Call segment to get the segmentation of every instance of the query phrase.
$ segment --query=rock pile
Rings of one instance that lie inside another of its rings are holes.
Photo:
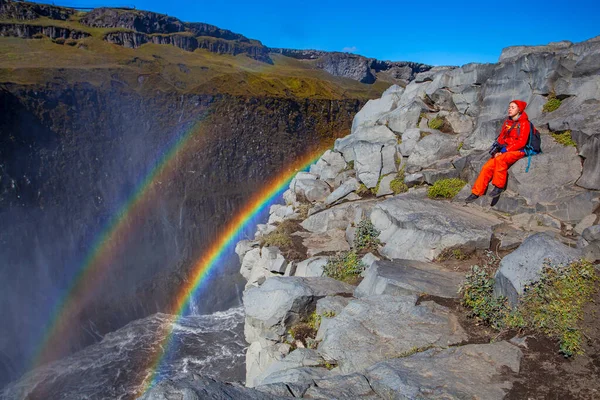
[[[600,39],[577,44],[561,43],[539,48],[506,48],[498,64],[471,64],[458,68],[435,68],[419,74],[407,87],[392,86],[378,99],[369,101],[354,119],[351,134],[337,141],[308,172],[298,172],[284,196],[286,206],[272,206],[270,222],[258,229],[256,240],[276,230],[276,225],[287,219],[297,219],[305,232],[297,232],[307,250],[306,260],[286,260],[278,247],[259,247],[258,240],[241,242],[237,249],[248,284],[244,296],[248,348],[246,385],[275,396],[323,398],[418,398],[425,397],[501,399],[512,385],[506,371],[519,372],[522,351],[511,343],[473,344],[450,309],[431,301],[419,301],[421,295],[455,298],[462,276],[435,263],[448,251],[515,250],[504,258],[497,273],[495,291],[516,304],[525,284],[535,280],[548,260],[555,265],[585,257],[593,261],[600,259],[600,229],[598,214],[600,195],[600,167],[596,143],[600,138],[597,120],[600,98],[597,82],[600,66],[592,62],[600,53]],[[507,190],[493,208],[483,196],[478,204],[465,206],[461,202],[471,189],[467,183],[454,201],[427,199],[427,187],[442,179],[459,178],[472,183],[487,156],[486,150],[496,135],[510,99],[525,99],[533,122],[543,134],[543,154],[532,158],[530,172],[525,172],[528,160],[522,159],[511,168]],[[369,253],[361,259],[366,267],[361,284],[356,287],[323,276],[330,255],[356,249],[357,226],[365,219],[379,232],[377,254]],[[317,317],[315,340],[307,348],[290,336],[290,329]],[[566,146],[554,141],[552,134],[568,130],[576,146]],[[548,99],[560,99],[560,107],[553,111],[542,111]]]

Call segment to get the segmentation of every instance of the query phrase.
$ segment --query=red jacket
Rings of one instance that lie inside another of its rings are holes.
[[[530,123],[526,113],[523,111],[516,122],[509,118],[504,122],[498,139],[498,143],[506,146],[506,152],[523,150],[527,143],[530,131]],[[516,124],[516,126],[512,126]]]

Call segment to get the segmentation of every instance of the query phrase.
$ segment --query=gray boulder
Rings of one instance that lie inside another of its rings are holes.
[[[538,233],[529,237],[514,251],[503,258],[495,275],[494,296],[506,296],[512,306],[518,304],[518,297],[523,294],[523,290],[527,284],[537,281],[545,265],[555,266],[561,264],[567,264],[581,257],[581,251],[567,246],[545,233]]]
[[[175,381],[169,380],[163,380],[146,392],[140,399],[147,400],[170,400],[174,399],[189,400],[220,399],[273,400],[291,398],[277,396],[255,390],[238,385],[221,382],[194,374],[191,374],[183,378]]]
[[[260,375],[272,364],[282,359],[290,352],[291,346],[286,343],[265,344],[265,346],[258,341],[250,344],[246,353],[246,387],[252,387],[256,386],[255,379]]]
[[[410,156],[410,155],[421,138],[421,132],[419,128],[412,128],[406,130],[402,135],[402,142],[399,146],[400,152],[405,156]]]
[[[349,162],[355,159],[355,154],[353,148],[356,144],[363,142],[374,144],[378,144],[382,146],[387,145],[393,145],[397,144],[397,137],[390,129],[385,126],[362,126],[351,134],[343,138],[338,139],[335,141],[334,150],[342,153],[346,162]]]
[[[384,359],[397,357],[413,348],[428,346],[446,346],[464,341],[468,337],[449,310],[432,302],[425,302],[415,306],[417,296],[402,296],[380,295],[351,301],[339,315],[335,316],[325,328],[321,326],[319,334],[323,339],[317,350],[327,358],[336,360],[342,373],[349,373],[363,370]]]
[[[361,201],[359,202],[345,203],[334,206],[330,208],[311,215],[300,224],[307,232],[322,233],[334,229],[345,229],[352,222],[360,222],[363,216],[368,214],[375,203],[374,201]]]
[[[291,352],[284,358],[278,361],[272,363],[259,375],[255,378],[253,384],[256,386],[281,382],[298,382],[302,376],[313,376],[309,373],[314,371],[322,377],[327,375],[330,372],[324,368],[325,361],[315,350],[303,348],[299,348]],[[304,367],[322,367],[311,370],[303,370],[301,374],[296,371],[293,372],[293,378],[288,371]]]
[[[506,374],[507,370],[515,373],[519,373],[522,351],[517,347],[504,341],[490,344],[475,344],[445,349],[433,349],[404,358],[399,358],[381,362],[368,369],[365,375],[374,391],[384,399],[460,399],[501,400],[512,387],[510,377]]]
[[[353,177],[343,183],[328,196],[325,200],[325,205],[330,205],[334,203],[343,198],[349,194],[359,189],[360,183]]]
[[[369,100],[354,117],[352,128],[352,134],[362,125],[374,125],[377,120],[382,114],[387,113],[396,108],[402,93],[400,92],[392,92],[383,95],[381,98]]]
[[[278,341],[285,335],[288,328],[299,321],[315,309],[315,304],[318,299],[329,295],[346,294],[352,294],[354,287],[345,283],[326,277],[317,278],[289,277],[280,277],[276,276],[267,279],[263,285],[246,290],[243,295],[243,301],[246,315],[245,328],[246,341],[250,343],[264,339]]]
[[[306,277],[316,277],[323,276],[323,269],[328,261],[328,257],[321,256],[317,257],[313,257],[303,261],[299,262],[296,268],[295,276]]]
[[[421,261],[431,261],[445,249],[450,248],[460,247],[466,250],[483,249],[489,249],[493,226],[500,224],[499,220],[493,216],[476,210],[456,205],[452,203],[421,198],[416,194],[402,194],[378,203],[371,212],[371,221],[380,232],[379,238],[384,245],[380,251],[382,255],[392,259],[407,259]]]
[[[600,241],[600,225],[595,225],[585,229],[582,233],[582,237],[586,240],[591,243],[591,242]]]
[[[421,113],[428,110],[426,106],[423,103],[421,99],[415,99],[414,101],[406,105],[397,108],[379,118],[376,124],[385,125],[395,133],[400,134],[404,133],[407,129],[416,127]]]
[[[380,197],[386,195],[392,194],[394,192],[393,191],[390,186],[392,181],[396,178],[396,174],[389,174],[387,175],[382,177],[379,183],[379,186],[376,195],[376,197]]]
[[[417,143],[408,157],[407,164],[408,167],[416,167],[425,168],[431,165],[440,159],[451,157],[458,154],[458,144],[456,136],[436,132],[426,136]]]
[[[307,256],[312,257],[322,254],[326,254],[342,252],[350,250],[350,246],[346,239],[346,231],[339,229],[332,229],[322,233],[298,233],[298,235],[302,235],[303,239],[302,243],[307,249]]]
[[[334,399],[344,399],[353,400],[358,398],[363,399],[381,399],[374,392],[365,376],[360,374],[354,374],[333,376],[329,378],[315,380],[315,386],[310,387],[305,393],[305,397],[315,399],[323,399],[327,400]]]
[[[322,180],[326,181],[331,184],[335,179],[337,175],[345,169],[346,163],[341,154],[330,150],[327,150],[315,164],[311,165],[310,169],[310,173],[314,174]]]
[[[298,197],[304,198],[310,202],[322,201],[330,194],[331,190],[330,186],[324,181],[317,179],[316,175],[305,173],[298,173],[297,175],[290,184],[290,188]]]
[[[359,285],[354,292],[354,296],[358,298],[381,294],[398,295],[414,294],[419,295],[424,293],[441,297],[453,298],[457,297],[458,288],[464,278],[463,274],[447,270],[435,264],[408,260],[399,260],[389,261],[383,260],[374,262],[365,272],[363,281]]]

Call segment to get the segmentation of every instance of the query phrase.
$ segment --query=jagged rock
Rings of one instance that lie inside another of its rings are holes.
[[[290,262],[289,262],[284,273],[284,276],[291,276],[295,275],[297,266],[297,263],[293,261],[292,261]]]
[[[404,183],[410,188],[414,186],[419,185],[425,183],[425,177],[423,173],[413,173],[415,174],[411,174],[405,175]]]
[[[504,341],[490,344],[475,344],[445,349],[433,349],[407,357],[384,361],[379,363],[368,369],[366,376],[373,390],[380,396],[387,399],[418,399],[425,398],[448,399],[503,399],[512,385],[509,379],[504,373],[506,368],[515,373],[519,372],[522,353],[519,348]]]
[[[458,288],[464,278],[462,274],[446,270],[435,264],[404,260],[397,260],[391,261],[383,260],[374,262],[365,272],[363,280],[355,290],[354,296],[360,298],[375,295],[387,294],[391,295],[428,294],[441,297],[452,298],[457,297]]]
[[[422,170],[421,173],[424,179],[424,181],[431,185],[440,180],[445,179],[458,178],[460,173],[454,168],[448,168],[440,170],[439,169],[433,170]]]
[[[209,398],[214,399],[237,399],[260,400],[274,400],[285,399],[285,397],[274,396],[270,394],[261,392],[253,389],[218,381],[208,378],[193,374],[187,376],[176,381],[168,380],[163,380],[154,386],[144,394],[140,399],[147,400],[170,400],[174,399],[191,400],[201,400]]]
[[[594,225],[598,217],[594,214],[590,214],[582,219],[575,227],[574,230],[577,234],[582,235],[583,231],[590,227]]]
[[[386,145],[397,145],[397,137],[390,129],[384,126],[367,126],[358,127],[352,134],[340,139],[336,139],[334,147],[334,150],[342,153],[346,163],[356,159],[354,148],[358,144],[363,143],[380,145],[382,147]]]
[[[67,20],[76,11],[72,8],[60,7],[51,5],[16,1],[3,1],[0,5],[0,18],[8,20],[32,20],[42,17],[46,17],[53,20]]]
[[[416,100],[406,105],[401,106],[382,116],[377,120],[377,124],[387,126],[389,129],[398,134],[402,134],[410,128],[416,128],[419,117],[423,111],[427,110],[427,108],[423,103],[421,99],[416,99]]]
[[[339,76],[349,78],[364,83],[373,83],[376,79],[370,68],[370,61],[362,56],[346,53],[339,53],[326,53],[316,61],[317,68],[320,68],[335,76]]]
[[[314,310],[316,301],[320,298],[330,295],[349,294],[353,292],[354,287],[336,280],[324,277],[317,278],[287,277],[274,276],[269,278],[259,287],[250,288],[244,292],[243,299],[246,315],[245,332],[248,343],[265,339],[277,341],[286,333],[287,329]]]
[[[402,142],[399,146],[401,154],[405,156],[410,156],[410,155],[421,138],[421,134],[420,129],[416,128],[412,128],[404,131],[402,135]]]
[[[495,275],[494,296],[506,296],[513,307],[518,303],[518,297],[523,294],[524,287],[529,283],[537,281],[547,261],[549,261],[551,266],[561,264],[566,264],[579,258],[581,254],[580,250],[568,247],[559,241],[544,233],[538,233],[529,237],[513,252],[503,258]]]
[[[352,222],[358,223],[364,215],[368,214],[375,203],[374,201],[364,201],[360,202],[347,203],[336,205],[330,208],[311,215],[300,224],[307,232],[322,233],[334,229],[345,229]]]
[[[270,207],[268,224],[272,224],[282,222],[286,219],[288,219],[296,215],[297,215],[294,210],[293,206],[290,205],[286,206],[275,204]]]
[[[346,181],[340,186],[331,193],[325,200],[325,205],[330,205],[334,203],[360,188],[360,183],[356,179],[352,177]]]
[[[286,343],[277,343],[270,345],[263,346],[259,341],[250,344],[246,353],[246,387],[252,387],[256,386],[255,379],[265,371],[269,366],[285,357],[290,352],[291,346]]]
[[[393,194],[393,191],[390,186],[392,181],[396,178],[396,174],[389,174],[387,175],[382,177],[379,183],[379,186],[376,195],[376,197],[380,197],[386,195]]]
[[[284,383],[311,383],[316,379],[331,376],[336,374],[323,367],[297,367],[274,372],[264,379],[262,384]]]
[[[252,269],[256,266],[260,259],[261,253],[261,248],[254,248],[245,252],[245,253],[241,261],[241,265],[240,272],[243,277],[247,280],[249,279]]]
[[[272,232],[276,230],[276,226],[269,224],[257,224],[256,229],[257,227],[257,230],[255,234],[255,238],[258,238],[262,236],[267,235]]]
[[[265,280],[267,278],[275,274],[283,274],[286,270],[287,262],[281,253],[278,247],[265,247],[261,248],[256,248],[247,252],[242,261],[240,272],[247,281],[246,288],[262,284]]]
[[[365,254],[361,260],[361,261],[365,266],[365,271],[360,275],[364,277],[367,269],[375,262],[380,260],[380,258],[371,253],[366,253],[368,254]]]
[[[381,169],[378,176],[384,176],[393,173],[397,173],[397,158],[402,159],[402,155],[397,153],[397,145],[396,144],[392,145],[388,145],[384,146],[381,150]]]
[[[298,382],[294,380],[288,380],[288,374],[284,374],[286,371],[304,367],[321,367],[315,372],[320,372],[326,375],[329,371],[324,368],[325,361],[315,350],[302,348],[293,351],[284,358],[272,363],[259,375],[254,380],[253,385],[258,386],[264,384],[270,384],[282,382]],[[298,376],[302,376],[302,374],[297,375]]]
[[[352,126],[352,134],[362,125],[374,125],[377,120],[382,114],[387,113],[396,108],[398,102],[402,93],[396,92],[387,94],[378,99],[373,99],[368,101],[359,112],[355,115]]]
[[[372,188],[376,186],[379,180],[381,169],[382,171],[382,152],[383,146],[375,143],[360,142],[353,145],[354,157],[354,166],[358,179],[368,188]]]
[[[305,236],[302,243],[307,249],[307,256],[312,257],[322,254],[327,254],[333,252],[342,252],[350,250],[350,246],[346,240],[345,230],[337,229],[332,229],[322,233],[310,233]]]
[[[319,315],[323,316],[323,314],[332,312],[337,315],[347,306],[351,299],[347,297],[337,296],[327,296],[317,301],[316,312]]]
[[[321,180],[317,179],[316,175],[308,173],[298,173],[290,184],[290,189],[298,196],[312,202],[322,201],[330,194],[331,190],[328,184]]]
[[[255,388],[258,391],[276,396],[281,396],[285,398],[291,398],[290,395],[296,398],[300,398],[306,393],[307,389],[313,385],[312,383],[272,383],[274,384],[262,385]]]
[[[403,194],[378,203],[371,212],[371,221],[380,232],[379,238],[385,246],[379,252],[389,258],[410,259],[420,261],[431,261],[446,248],[461,247],[466,250],[483,249],[489,249],[493,226],[500,224],[499,220],[492,216],[446,202],[442,202],[421,198],[413,194]]]
[[[323,276],[323,267],[328,263],[328,257],[321,256],[317,257],[313,257],[298,263],[294,276],[307,277],[318,277]]]
[[[578,140],[579,155],[584,158],[583,169],[581,177],[578,180],[576,184],[584,188],[595,190],[600,190],[600,137],[597,135],[593,136],[579,135],[583,139]]]
[[[255,240],[242,240],[237,243],[236,244],[235,249],[236,255],[237,253],[240,260],[240,263],[243,263],[243,260],[245,256],[249,251],[254,249],[259,246],[259,242]]]
[[[331,184],[339,173],[343,171],[346,166],[346,163],[341,154],[330,150],[327,150],[315,164],[311,165],[309,172],[317,176],[322,180],[326,181]]]
[[[595,225],[585,229],[582,233],[582,237],[586,240],[591,243],[591,242],[600,241],[600,225]]]
[[[347,375],[335,376],[328,378],[315,380],[315,386],[311,386],[304,395],[308,398],[329,400],[330,399],[344,399],[353,400],[358,398],[363,399],[381,399],[375,394],[365,376],[358,374],[351,374]]]
[[[401,296],[379,295],[351,301],[340,314],[334,317],[322,333],[323,340],[318,347],[319,352],[323,355],[337,361],[341,372],[346,373],[361,371],[383,359],[397,357],[415,347],[433,346],[446,346],[464,341],[467,336],[453,315],[447,309],[432,302],[425,302],[415,306],[417,296]]]
[[[445,119],[449,123],[451,127],[453,132],[457,134],[469,134],[473,131],[474,125],[473,118],[466,115],[462,113],[456,112],[451,112],[444,115]]]
[[[456,137],[441,133],[436,132],[426,136],[417,143],[408,157],[407,164],[410,167],[415,167],[425,168],[431,165],[439,159],[448,158],[458,154],[457,143]]]
[[[282,196],[284,200],[286,205],[293,205],[291,206],[296,207],[300,204],[298,201],[295,193],[291,189],[287,189],[283,194]]]

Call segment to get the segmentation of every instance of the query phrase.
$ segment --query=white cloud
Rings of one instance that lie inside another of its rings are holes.
[[[350,53],[355,52],[357,51],[357,47],[356,46],[353,46],[349,47],[345,47],[341,50],[344,52],[348,52]]]

